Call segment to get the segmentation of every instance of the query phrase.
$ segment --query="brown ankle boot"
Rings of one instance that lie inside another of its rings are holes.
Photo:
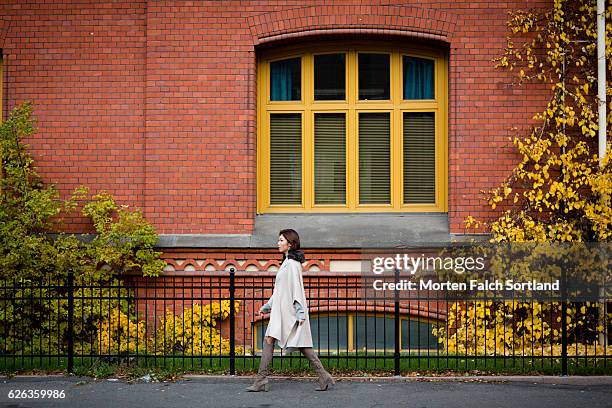
[[[263,349],[258,372],[256,376],[255,382],[250,386],[246,388],[246,391],[254,392],[265,391],[269,391],[269,386],[267,377],[268,375],[268,366],[272,359],[274,347],[274,343],[270,344],[264,341]]]
[[[335,384],[333,377],[327,372],[312,347],[307,348],[302,348],[300,349],[306,358],[307,357],[312,364],[316,371],[319,377],[318,384],[319,382],[319,388],[316,389],[316,391],[326,391],[327,389]]]

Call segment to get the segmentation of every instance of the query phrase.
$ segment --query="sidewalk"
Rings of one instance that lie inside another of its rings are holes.
[[[326,406],[341,407],[484,407],[516,408],[530,407],[539,408],[612,407],[612,376],[581,377],[529,376],[401,377],[375,377],[349,378],[337,377],[337,383],[333,390],[325,392],[315,392],[316,383],[314,377],[270,377],[271,392],[250,393],[243,390],[252,382],[252,377],[187,375],[174,382],[136,382],[130,383],[114,379],[94,379],[86,377],[44,376],[17,376],[12,378],[0,377],[0,407],[148,407],[178,408],[183,407],[291,407],[321,408]],[[65,399],[9,399],[10,390],[64,390]]]

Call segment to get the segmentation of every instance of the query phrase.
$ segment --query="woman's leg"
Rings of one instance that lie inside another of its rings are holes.
[[[260,391],[269,391],[268,378],[267,380],[268,372],[268,367],[272,359],[274,347],[274,344],[276,339],[272,337],[266,336],[264,339],[263,349],[258,372],[255,382],[251,386],[246,388],[247,391],[257,392]]]
[[[332,376],[326,371],[319,359],[316,353],[312,347],[307,348],[303,347],[299,350],[307,357],[314,367],[319,377],[319,387],[316,391],[324,391],[328,389],[328,387],[334,385],[335,383]]]

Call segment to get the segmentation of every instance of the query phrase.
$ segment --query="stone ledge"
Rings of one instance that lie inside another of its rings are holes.
[[[437,247],[451,244],[453,240],[449,232],[448,217],[446,213],[406,213],[400,214],[378,213],[358,214],[266,214],[256,216],[253,234],[161,234],[158,245],[161,248],[251,248],[263,249],[276,247],[277,235],[281,229],[291,228],[299,232],[303,248],[314,249],[367,248]]]

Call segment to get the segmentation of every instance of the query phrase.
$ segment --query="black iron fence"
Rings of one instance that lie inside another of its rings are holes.
[[[70,273],[59,281],[4,280],[0,282],[0,368],[4,371],[35,369],[66,369],[70,372],[99,362],[171,367],[197,371],[235,372],[256,370],[267,323],[255,313],[272,295],[274,273],[232,271],[207,272],[192,276],[176,275],[157,277],[126,276],[102,284],[89,282]],[[363,298],[359,294],[363,284],[360,274],[336,273],[304,273],[304,281],[314,345],[324,363],[332,370],[364,371],[379,370],[399,375],[410,371],[459,370],[540,372],[561,374],[610,372],[610,302],[561,302],[518,299],[506,300],[484,299],[451,300],[438,296],[420,296],[416,299],[394,298]],[[274,359],[275,369],[302,370],[308,363],[298,355],[280,353]]]

